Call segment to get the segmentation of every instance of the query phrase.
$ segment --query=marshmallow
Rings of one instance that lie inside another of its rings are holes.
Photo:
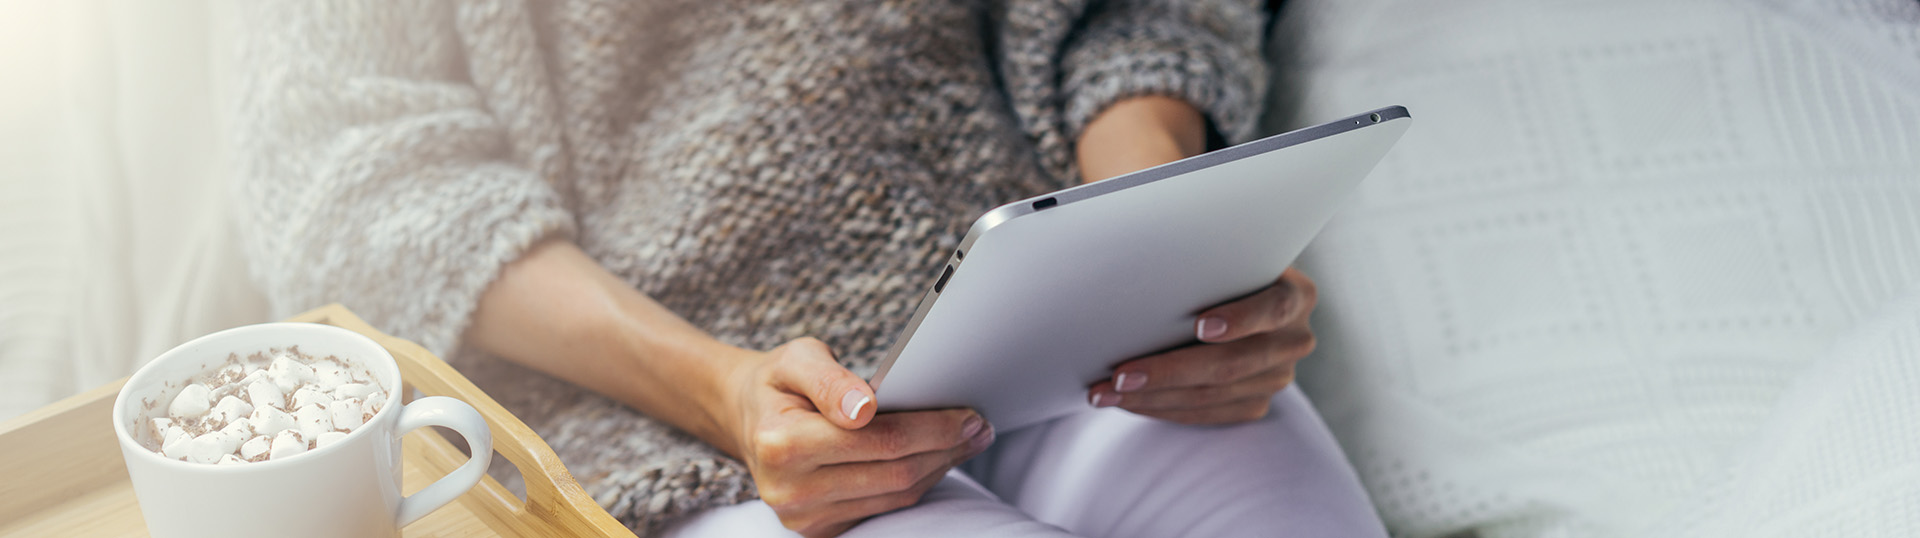
[[[313,380],[313,369],[285,354],[281,354],[274,357],[267,371],[268,376],[283,394],[292,392],[301,385]]]
[[[315,439],[319,434],[334,430],[331,418],[331,414],[324,408],[318,405],[309,405],[296,410],[294,415],[303,439]]]
[[[199,417],[207,412],[210,408],[209,389],[203,384],[196,383],[185,386],[169,405],[169,414],[172,418],[179,419]]]
[[[246,464],[248,462],[232,454],[224,454],[217,464],[222,465]]]
[[[211,464],[217,462],[221,456],[230,453],[231,449],[226,449],[227,436],[220,432],[210,432],[194,438],[188,442],[185,451],[185,459],[190,462]]]
[[[356,383],[349,383],[337,386],[334,390],[334,397],[337,399],[359,399],[377,390],[374,386],[368,384]]]
[[[240,362],[230,359],[230,361],[217,372],[208,383],[220,385],[214,389],[217,390],[221,387],[231,386],[236,382],[244,378],[249,374],[251,369],[244,364]]]
[[[293,395],[293,406],[296,408],[302,408],[315,404],[325,406],[331,403],[333,399],[325,393],[311,385],[306,385],[295,391]]]
[[[341,440],[345,438],[348,434],[335,431],[337,432],[326,432],[319,435],[315,442],[315,448],[324,447]]]
[[[227,428],[195,437],[188,443],[184,450],[187,461],[198,463],[217,463],[223,455],[230,455],[251,436],[251,427],[245,418],[237,420]]]
[[[162,455],[172,459],[183,459],[186,455],[186,447],[193,438],[178,426],[173,426],[167,430],[162,447]]]
[[[257,381],[271,381],[264,368],[256,367],[252,367],[243,378],[236,382],[237,385],[246,386]]]
[[[247,415],[253,411],[253,406],[233,396],[225,396],[211,410],[209,416],[215,419],[217,423],[224,424],[230,423]]]
[[[242,444],[239,450],[240,457],[250,461],[263,454],[269,451],[271,444],[271,440],[268,435],[262,435],[256,436]]]
[[[268,434],[290,429],[297,429],[299,425],[293,416],[272,407],[264,406],[257,406],[249,417],[255,430],[263,434]]]
[[[225,384],[212,388],[211,396],[217,399],[229,395],[243,396],[252,383],[256,381],[267,380],[263,371],[255,369],[247,371],[245,375]]]
[[[353,382],[353,379],[346,368],[333,361],[328,360],[316,361],[312,366],[314,374],[315,383],[323,387],[336,387]]]
[[[151,426],[149,432],[150,438],[163,441],[168,430],[173,427],[174,421],[166,417],[157,417],[150,420]]]
[[[369,394],[365,397],[362,405],[367,415],[371,416],[378,413],[384,406],[386,394],[381,391],[376,391]]]
[[[356,399],[345,399],[334,401],[328,408],[334,429],[350,431],[360,426],[363,422],[362,407],[360,401]]]
[[[270,459],[279,459],[299,455],[307,450],[307,444],[301,437],[298,431],[290,430],[280,432],[273,440],[270,451]]]
[[[252,437],[255,432],[248,418],[244,417],[239,417],[221,429],[220,432],[233,438],[231,445],[236,448],[244,441],[250,437]],[[227,451],[231,452],[232,448]]]
[[[265,379],[253,381],[247,388],[248,397],[254,407],[271,407],[281,409],[287,408],[284,395],[274,383]]]

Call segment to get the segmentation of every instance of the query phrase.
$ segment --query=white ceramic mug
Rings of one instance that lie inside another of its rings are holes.
[[[159,538],[268,536],[355,537],[397,536],[399,528],[448,503],[475,485],[486,472],[492,450],[491,433],[481,416],[469,404],[447,397],[428,397],[400,406],[401,380],[398,366],[386,350],[365,336],[333,326],[305,323],[271,323],[239,327],[200,337],[167,351],[137,371],[121,390],[113,408],[114,425],[137,498],[151,535]],[[389,404],[343,439],[289,458],[234,465],[199,464],[165,458],[135,440],[134,433],[146,434],[145,419],[164,412],[175,393],[191,378],[220,367],[234,352],[242,356],[292,346],[314,357],[338,356],[368,371],[389,395]],[[412,430],[427,426],[444,426],[464,436],[474,458],[412,496],[401,496],[401,437]]]

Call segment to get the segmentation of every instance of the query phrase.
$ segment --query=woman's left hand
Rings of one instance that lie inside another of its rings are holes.
[[[1293,382],[1295,364],[1313,350],[1316,342],[1309,326],[1309,316],[1318,299],[1313,281],[1297,269],[1287,269],[1276,284],[1249,296],[1205,311],[1195,321],[1195,333],[1201,344],[1127,361],[1114,369],[1114,376],[1091,387],[1088,400],[1096,407],[1116,406],[1143,415],[1188,424],[1221,424],[1258,420],[1267,414],[1272,396]]]
[[[1091,387],[1088,400],[1097,407],[1117,406],[1142,415],[1189,424],[1221,424],[1255,420],[1266,416],[1273,396],[1292,382],[1295,364],[1313,350],[1315,341],[1307,320],[1318,299],[1312,280],[1296,269],[1287,269],[1274,285],[1245,298],[1212,308],[1196,318],[1195,332],[1200,344],[1125,362],[1114,369],[1114,376]],[[1149,95],[1120,100],[1092,119],[1076,141],[1077,160],[1084,180],[1091,182],[1194,155],[1204,150],[1205,121],[1199,110],[1174,97]]]

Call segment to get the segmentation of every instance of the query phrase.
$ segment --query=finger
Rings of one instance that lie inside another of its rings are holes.
[[[1172,388],[1224,385],[1298,361],[1314,350],[1315,342],[1312,332],[1303,329],[1267,333],[1254,337],[1218,344],[1201,344],[1132,360],[1115,367],[1113,377],[1104,383],[1121,393]]]
[[[1311,279],[1297,269],[1288,268],[1275,284],[1250,296],[1215,307],[1201,313],[1195,321],[1195,334],[1200,341],[1212,343],[1235,341],[1251,335],[1268,332],[1302,322],[1317,302],[1317,290]]]
[[[837,536],[869,517],[913,505],[945,476],[943,472],[923,478],[902,490],[889,493],[830,502],[798,509],[777,512],[784,526],[808,537],[828,537]]]
[[[982,431],[971,440],[944,450],[924,452],[889,461],[841,463],[823,467],[807,480],[823,489],[815,493],[828,500],[847,500],[906,491],[930,475],[940,475],[984,449],[993,437],[991,431]]]
[[[1191,425],[1211,425],[1240,423],[1262,419],[1268,414],[1271,404],[1271,398],[1252,398],[1222,405],[1196,409],[1144,411],[1139,414],[1164,420]]]
[[[835,425],[845,429],[857,429],[866,425],[873,418],[873,391],[865,381],[835,361],[831,351],[819,339],[801,338],[783,345],[778,356],[781,362],[774,370],[773,382],[777,388],[808,398],[819,412]]]
[[[789,529],[793,530],[805,538],[830,538],[840,536],[857,524],[861,520],[852,520],[850,521],[843,521],[822,527],[816,528],[799,528],[789,525]]]
[[[944,471],[921,478],[918,482],[902,490],[896,492],[842,501],[834,504],[831,508],[838,512],[846,514],[859,514],[860,520],[914,505],[946,475]]]
[[[822,461],[828,463],[873,462],[894,460],[920,453],[942,451],[965,445],[974,437],[985,433],[991,435],[991,428],[979,414],[969,409],[947,409],[941,410],[889,413],[877,415],[862,429],[842,432],[838,439],[825,454]]]
[[[1224,405],[1249,399],[1268,398],[1282,390],[1292,382],[1295,373],[1289,365],[1257,374],[1230,384],[1195,387],[1185,387],[1114,394],[1113,405],[1137,412],[1199,409]]]

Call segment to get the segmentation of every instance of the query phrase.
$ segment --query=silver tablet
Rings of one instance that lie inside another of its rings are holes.
[[[1395,106],[1215,151],[1157,167],[1012,203],[987,212],[972,225],[871,380],[880,411],[972,407],[1003,431],[1089,408],[1086,391],[1122,361],[1194,343],[1194,316],[1208,308],[1264,288],[1277,279],[1406,130],[1411,120],[1406,108]]]

